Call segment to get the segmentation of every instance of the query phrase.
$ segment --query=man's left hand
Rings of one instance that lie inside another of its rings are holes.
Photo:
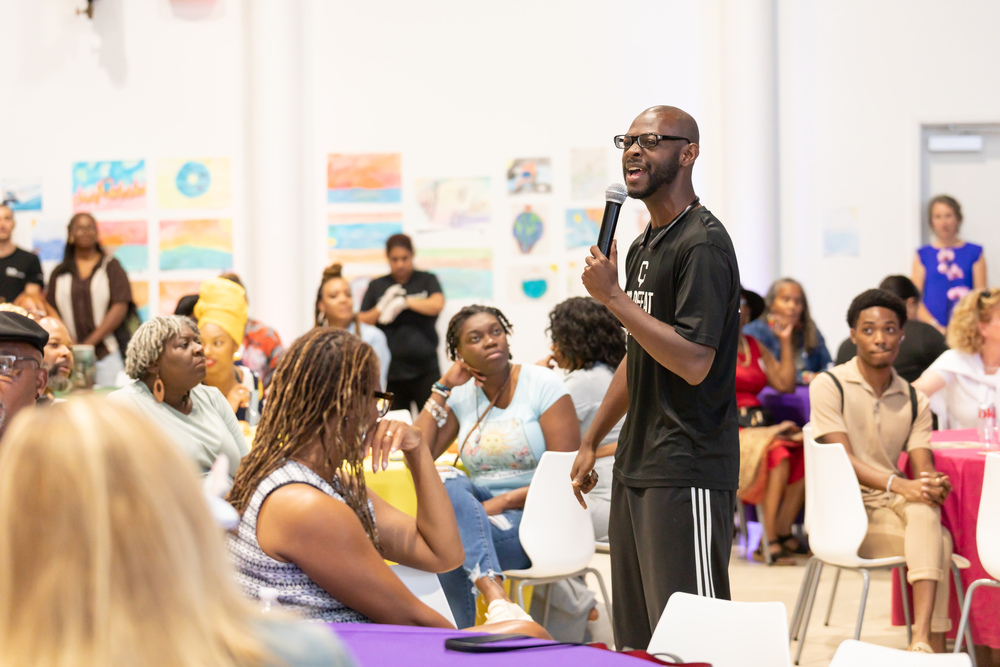
[[[617,243],[615,239],[611,246],[609,256],[605,256],[596,245],[591,247],[591,256],[585,259],[586,266],[582,275],[582,281],[589,294],[606,306],[615,290],[621,290],[618,281],[617,252]]]
[[[936,505],[942,505],[951,490],[951,486],[949,477],[936,472],[929,472],[925,471],[920,473],[920,480],[923,486],[923,496]]]

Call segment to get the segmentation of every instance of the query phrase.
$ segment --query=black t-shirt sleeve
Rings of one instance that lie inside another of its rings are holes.
[[[679,335],[690,341],[718,349],[728,312],[733,282],[733,270],[729,259],[723,251],[708,243],[701,243],[693,247],[684,255],[678,268],[674,328]]]
[[[35,253],[29,253],[28,268],[26,272],[26,282],[39,285],[40,287],[44,287],[44,276],[39,258]]]
[[[376,278],[370,282],[361,303],[361,311],[368,311],[375,307],[376,304],[388,287],[382,278]]]
[[[428,296],[439,293],[443,293],[441,285],[436,275],[427,271],[426,289]]]

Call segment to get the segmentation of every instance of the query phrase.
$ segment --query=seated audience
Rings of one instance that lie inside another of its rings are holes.
[[[0,449],[0,575],[7,584],[0,589],[0,661],[4,664],[58,665],[205,666],[284,665],[291,667],[352,664],[341,645],[327,629],[294,622],[274,612],[264,617],[237,593],[225,560],[219,534],[191,465],[151,421],[127,408],[95,397],[80,397],[15,420]]]
[[[766,315],[756,318],[744,327],[744,333],[753,337],[766,348],[780,361],[782,357],[781,343],[774,331],[775,325],[791,323],[793,329],[792,337],[797,384],[808,384],[813,377],[831,364],[831,358],[822,335],[811,318],[807,299],[801,284],[791,278],[781,278],[772,284],[766,296]]]
[[[445,475],[445,486],[456,514],[465,557],[462,566],[439,576],[458,625],[471,625],[475,616],[474,587],[490,600],[502,596],[502,571],[529,567],[531,562],[517,538],[528,486],[544,451],[576,451],[582,438],[574,405],[563,383],[552,370],[534,365],[512,365],[508,337],[513,329],[505,316],[496,308],[474,304],[463,308],[450,321],[446,335],[448,357],[455,362],[432,388],[432,394],[416,421],[421,430],[432,435],[434,459],[441,455],[457,438],[459,458],[467,473],[454,469]],[[589,610],[580,610],[585,619]]]
[[[72,342],[66,328],[57,317],[43,317],[37,322],[48,334],[48,340],[44,350],[42,366],[48,373],[46,394],[51,398],[58,394],[68,393],[72,388],[72,381],[71,376],[74,369],[74,360],[72,352]]]
[[[252,426],[256,425],[260,412],[263,388],[259,377],[248,368],[235,365],[235,357],[242,341],[247,319],[247,304],[243,288],[233,281],[221,278],[213,278],[203,282],[200,288],[199,298],[194,308],[206,361],[206,374],[204,383],[208,386],[217,388],[226,398],[238,420]]]
[[[810,386],[811,422],[815,439],[821,443],[843,443],[857,476],[869,520],[869,530],[857,554],[867,559],[904,555],[913,592],[913,621],[910,651],[931,652],[944,650],[944,633],[951,627],[948,615],[949,571],[952,547],[950,536],[941,524],[940,508],[951,489],[950,480],[935,470],[930,440],[932,418],[927,399],[898,375],[892,366],[899,349],[907,316],[905,304],[896,296],[883,290],[867,290],[853,300],[846,316],[858,353],[854,359],[816,377]],[[903,450],[909,452],[910,479],[896,465]]]
[[[191,319],[175,316],[153,317],[143,324],[133,336],[126,355],[126,373],[134,381],[109,395],[114,399],[123,401],[138,409],[158,424],[171,439],[195,463],[202,474],[207,473],[220,453],[225,454],[229,462],[229,478],[235,476],[240,461],[249,449],[233,410],[219,390],[202,384],[206,375],[206,360],[197,326]]]
[[[255,319],[248,317],[239,356],[241,364],[249,368],[261,378],[266,390],[279,360],[285,349],[277,331],[271,327]],[[219,276],[237,284],[245,290],[245,286],[239,276],[234,273],[226,273]]]
[[[96,358],[96,384],[104,386],[116,386],[123,364],[123,350],[116,333],[126,320],[132,299],[131,288],[125,271],[114,257],[106,253],[99,242],[97,224],[93,216],[87,213],[78,213],[71,218],[68,228],[68,237],[63,262],[54,269],[50,277],[47,297],[50,304],[55,307],[74,340],[80,344],[94,346]]]
[[[0,299],[11,304],[22,295],[26,295],[44,303],[43,289],[44,285],[43,273],[39,257],[30,251],[17,247],[13,240],[13,234],[16,224],[12,207],[5,202],[0,207]]]
[[[912,383],[943,353],[948,349],[944,335],[931,325],[918,319],[918,314],[921,296],[920,292],[909,278],[899,275],[893,275],[884,279],[878,288],[894,294],[906,303],[907,311],[907,318],[904,328],[904,335],[901,341],[899,353],[893,365],[897,372],[904,380]],[[836,361],[838,365],[845,363],[856,355],[856,347],[849,336],[839,347]]]
[[[342,264],[334,263],[324,270],[317,293],[314,316],[316,326],[327,326],[347,330],[372,346],[378,357],[380,366],[380,388],[386,389],[391,356],[385,334],[377,327],[360,321],[358,314],[354,312],[354,304],[352,290],[350,284],[342,275]]]
[[[385,563],[385,559],[427,571],[446,571],[461,561],[462,551],[454,516],[423,432],[403,423],[382,419],[390,406],[392,396],[378,391],[378,362],[372,348],[344,330],[325,327],[311,330],[293,343],[280,361],[270,390],[268,406],[257,429],[254,448],[241,467],[228,499],[242,516],[237,532],[229,540],[229,551],[240,583],[249,597],[258,597],[261,586],[278,589],[280,604],[311,619],[333,622],[369,622],[451,628],[450,622],[415,597]],[[386,467],[390,452],[401,450],[412,476],[417,499],[417,517],[408,516],[366,489],[363,467],[366,453],[372,453],[372,474]],[[529,629],[526,624],[498,625],[499,628]]]
[[[757,396],[767,385],[785,393],[795,390],[795,369],[792,339],[793,327],[789,321],[776,321],[772,329],[781,346],[781,362],[751,336],[741,332],[739,341],[736,372],[736,393],[740,434],[741,460],[739,499],[744,503],[760,505],[763,515],[761,519],[768,540],[771,565],[794,565],[793,553],[805,553],[805,549],[792,534],[792,525],[804,501],[804,461],[800,437],[797,442],[790,439],[800,429],[790,421],[774,425],[768,412],[762,406]],[[742,327],[759,317],[765,308],[764,300],[756,293],[741,288],[740,318]],[[760,562],[768,562],[763,539],[753,557]]]
[[[928,205],[928,222],[935,236],[934,241],[919,248],[913,260],[912,281],[923,294],[918,313],[919,318],[944,333],[957,303],[972,289],[984,289],[987,284],[987,273],[985,257],[982,246],[963,241],[958,236],[963,218],[961,207],[956,199],[948,195],[938,195],[931,199]]]
[[[976,289],[966,295],[953,310],[947,331],[947,342],[951,348],[938,357],[913,385],[930,398],[931,409],[938,415],[939,429],[961,429],[978,428],[978,405],[987,402],[995,404],[998,396],[1000,361],[1000,289]]]
[[[0,312],[0,376],[5,377],[0,383],[0,437],[4,434],[9,423],[21,410],[34,406],[39,398],[43,396],[49,375],[42,363],[48,336],[47,332],[35,322],[24,315],[5,310]]]

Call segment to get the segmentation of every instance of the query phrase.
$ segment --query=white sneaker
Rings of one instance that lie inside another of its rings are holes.
[[[503,599],[497,599],[490,603],[487,611],[485,624],[515,620],[533,621],[533,618],[520,607],[514,603]]]

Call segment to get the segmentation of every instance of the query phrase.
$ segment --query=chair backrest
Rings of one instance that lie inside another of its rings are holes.
[[[930,654],[904,651],[850,639],[841,643],[828,667],[971,667],[972,663],[968,653],[948,653]]]
[[[980,560],[984,568],[993,579],[1000,579],[1000,453],[991,453],[986,456],[985,470],[977,524],[977,547]]]
[[[819,444],[812,437],[804,441],[806,469],[805,486],[811,490],[811,506],[809,510],[809,543],[814,555],[827,562],[851,566],[859,562],[857,552],[868,530],[868,521],[857,478],[843,445],[839,443]]]
[[[671,596],[653,634],[647,649],[648,653],[666,652],[677,656],[685,662],[705,662],[717,667],[791,667],[786,607],[780,602],[737,602],[704,597],[678,592]]]
[[[390,567],[412,593],[425,604],[433,609],[443,616],[455,626],[456,622],[437,575],[398,564]]]
[[[532,562],[531,569],[535,577],[555,576],[575,572],[588,566],[595,552],[595,537],[590,512],[579,504],[573,492],[570,473],[577,452],[561,452],[545,451],[542,456],[532,478],[527,495],[519,531],[520,542]]]
[[[809,534],[810,524],[810,507],[812,504],[812,491],[811,487],[807,485],[805,489],[804,510],[803,527],[806,533]],[[813,440],[813,430],[810,422],[806,424],[802,427],[803,441],[803,447],[807,441]],[[809,477],[809,469],[810,461],[809,457],[805,457],[804,464],[806,477]]]

